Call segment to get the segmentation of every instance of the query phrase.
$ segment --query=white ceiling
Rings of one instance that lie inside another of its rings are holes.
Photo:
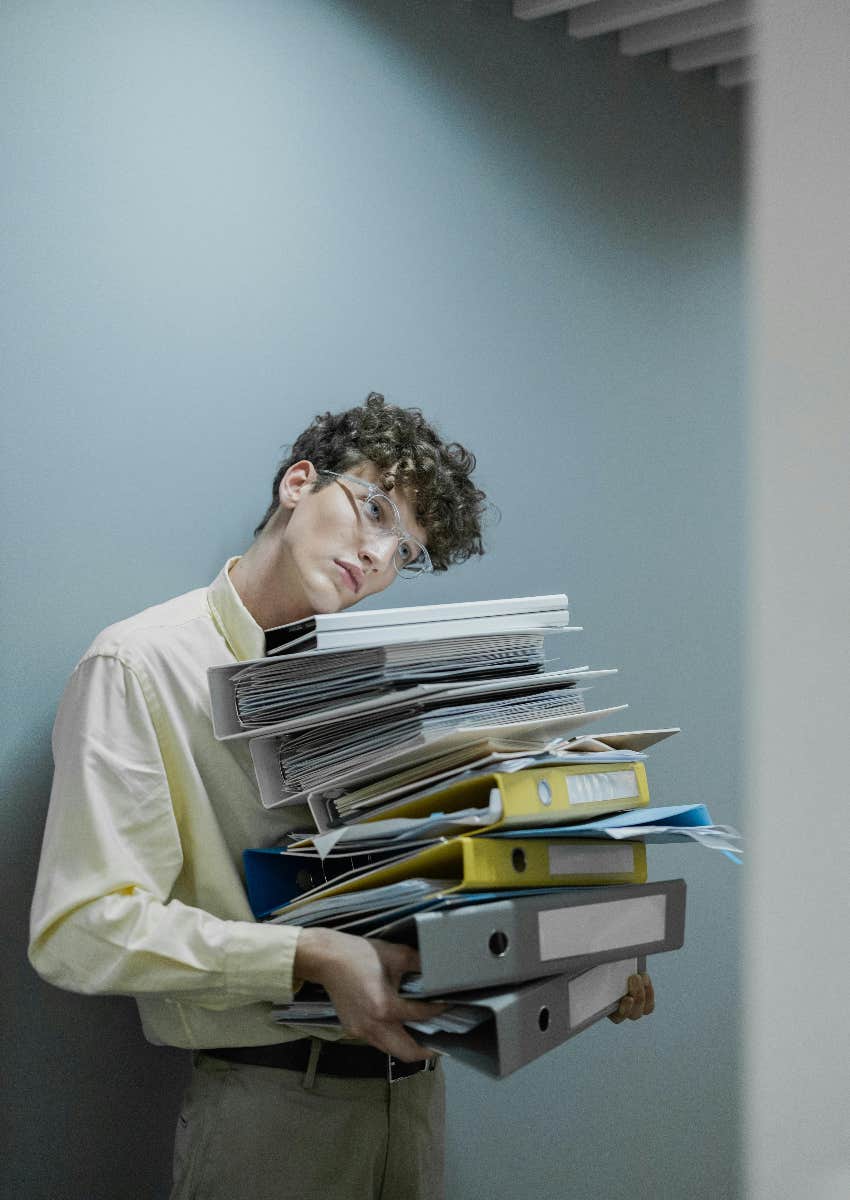
[[[754,0],[589,0],[513,0],[513,16],[523,20],[532,20],[560,13],[566,13],[568,34],[577,40],[616,32],[621,53],[628,56],[663,51],[672,70],[680,72],[711,69],[721,87],[738,87],[754,80]]]

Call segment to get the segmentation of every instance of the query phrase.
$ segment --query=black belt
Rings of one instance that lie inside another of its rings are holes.
[[[317,1069],[320,1074],[343,1077],[381,1078],[392,1082],[421,1072],[435,1070],[437,1058],[409,1063],[397,1059],[370,1046],[321,1040]],[[245,1047],[204,1049],[202,1053],[224,1060],[248,1065],[279,1068],[303,1072],[308,1068],[313,1040],[308,1038],[270,1045]]]

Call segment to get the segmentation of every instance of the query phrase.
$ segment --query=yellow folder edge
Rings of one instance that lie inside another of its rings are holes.
[[[305,897],[303,901],[393,884],[409,878],[429,878],[458,880],[443,889],[443,895],[458,891],[491,890],[555,886],[574,887],[647,882],[646,845],[637,841],[617,842],[610,839],[574,839],[572,846],[599,846],[609,849],[626,845],[633,851],[633,867],[628,871],[554,874],[549,869],[549,846],[563,839],[532,838],[528,839],[491,839],[462,835],[423,850],[399,863],[376,868],[356,878],[323,890],[320,896]],[[275,911],[297,911],[298,900]]]
[[[498,789],[502,802],[502,817],[479,832],[514,826],[534,827],[588,821],[598,816],[650,806],[645,764],[641,761],[618,763],[578,764],[559,764],[507,773],[493,772],[451,784],[435,793],[382,808],[379,814],[363,815],[362,822],[400,817],[421,818],[436,812],[448,813],[470,807],[488,805],[492,789]],[[637,783],[637,794],[628,797],[575,804],[570,802],[566,780],[580,775],[633,772]]]

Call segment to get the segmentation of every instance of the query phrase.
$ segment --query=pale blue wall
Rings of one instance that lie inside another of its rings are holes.
[[[735,820],[739,802],[743,459],[742,227],[738,101],[703,77],[677,78],[659,60],[625,61],[612,42],[567,43],[562,21],[514,22],[505,3],[370,0],[10,2],[0,18],[0,119],[4,127],[3,249],[5,597],[3,720],[5,996],[15,1019],[4,1081],[13,1099],[12,1195],[87,1200],[164,1196],[182,1057],[144,1046],[129,1003],[67,996],[42,985],[23,962],[25,920],[49,784],[49,726],[65,677],[94,633],[111,620],[211,578],[226,555],[243,548],[263,507],[279,449],[321,406],[344,407],[376,388],[399,403],[418,404],[479,454],[481,479],[503,511],[485,560],[428,583],[418,596],[446,599],[568,590],[576,620],[585,625],[563,657],[623,669],[598,699],[631,701],[628,727],[681,723],[686,733],[655,755],[651,773],[661,802],[709,800],[718,820]],[[691,887],[687,948],[654,964],[660,1011],[639,1027],[602,1026],[500,1085],[451,1069],[450,1199],[728,1197],[736,1194],[736,870],[677,847],[651,856],[655,878],[686,873]]]

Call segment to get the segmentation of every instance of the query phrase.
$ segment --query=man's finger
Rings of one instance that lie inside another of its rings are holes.
[[[632,974],[628,980],[628,993],[636,1003],[636,1005],[642,1008],[645,1001],[645,989],[643,976],[640,974]]]
[[[645,998],[644,1011],[644,1015],[649,1015],[654,1011],[655,1005],[654,988],[650,977],[648,973],[643,973],[642,977],[644,984]]]
[[[644,1015],[645,995],[644,982],[640,974],[635,974],[629,977],[628,983],[629,995],[632,1000],[631,1010],[628,1014],[628,1019],[634,1021],[638,1020]]]
[[[450,1005],[446,1002],[411,1000],[399,997],[397,1007],[398,1019],[404,1022],[429,1020],[445,1012]]]
[[[630,1017],[633,1005],[633,1001],[631,995],[626,995],[621,998],[617,1010],[608,1016],[613,1023],[618,1024]]]
[[[419,1045],[410,1034],[402,1025],[391,1024],[383,1027],[379,1048],[401,1061],[412,1062],[425,1060],[433,1056],[432,1052]]]
[[[421,962],[418,950],[412,947],[383,942],[379,951],[384,971],[394,990],[397,990],[403,977],[408,974],[418,974],[421,969]]]
[[[398,960],[416,959],[418,962],[418,949],[405,943],[390,942],[382,938],[370,938],[369,942],[382,959]]]

